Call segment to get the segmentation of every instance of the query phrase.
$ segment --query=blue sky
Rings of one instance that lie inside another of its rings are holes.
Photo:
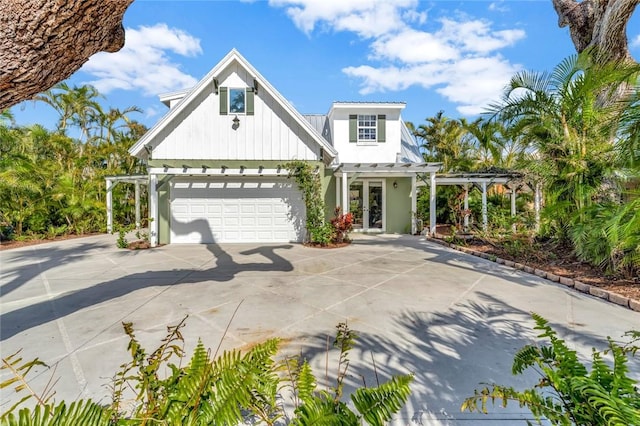
[[[103,104],[121,108],[136,105],[145,111],[131,117],[151,127],[167,110],[157,99],[158,94],[190,87],[206,74],[230,49],[235,48],[302,113],[326,113],[333,101],[403,101],[408,103],[402,117],[419,125],[442,109],[448,117],[474,117],[493,99],[498,96],[511,75],[520,70],[548,70],[574,51],[567,28],[558,28],[556,15],[550,1],[507,1],[328,0],[198,1],[164,1],[136,0],[125,13],[126,45],[119,53],[98,53],[68,80],[70,84],[94,84],[104,96]],[[18,124],[42,123],[53,129],[56,114],[47,106],[26,102],[11,109]],[[640,60],[640,12],[636,11],[628,26],[628,37],[633,57]]]

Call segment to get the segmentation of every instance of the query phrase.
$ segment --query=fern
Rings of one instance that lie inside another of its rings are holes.
[[[286,368],[298,402],[291,423],[295,425],[358,425],[363,420],[373,425],[381,425],[402,407],[408,397],[411,376],[399,376],[375,388],[358,390],[351,397],[357,412],[352,411],[340,398],[349,363],[348,352],[354,347],[355,335],[344,323],[339,325],[335,344],[340,349],[337,385],[333,392],[317,391],[316,380],[307,361],[293,365],[292,359],[277,363],[274,359],[278,349],[279,339],[271,339],[255,346],[244,355],[239,350],[227,351],[212,361],[210,353],[199,340],[186,367],[179,365],[184,356],[182,330],[184,319],[177,325],[167,328],[167,334],[158,348],[149,354],[136,339],[132,324],[124,322],[123,327],[129,338],[130,361],[122,365],[113,382],[113,403],[107,408],[90,401],[77,401],[68,405],[64,402],[58,405],[48,404],[46,398],[39,397],[29,388],[24,377],[34,366],[43,364],[37,359],[25,364],[17,353],[3,359],[4,367],[13,370],[14,377],[2,383],[2,388],[16,385],[18,391],[29,390],[29,395],[25,399],[37,396],[39,404],[33,409],[14,410],[17,404],[0,418],[0,425],[133,425],[163,424],[168,425],[234,425],[242,423],[251,416],[261,424],[273,425],[284,416],[284,409],[277,404],[278,393],[286,380],[280,376]],[[122,400],[125,389],[136,389],[136,406],[129,412],[122,410]]]
[[[516,354],[512,370],[514,374],[522,374],[527,368],[535,368],[541,376],[540,381],[530,389],[523,391],[517,391],[513,388],[495,385],[477,391],[463,402],[461,409],[486,413],[489,400],[495,405],[497,399],[504,407],[512,400],[529,409],[539,423],[542,418],[546,418],[554,424],[567,425],[599,425],[640,424],[640,395],[635,381],[628,376],[628,355],[634,355],[638,349],[636,344],[639,334],[633,331],[628,334],[632,339],[628,344],[620,345],[609,338],[607,350],[601,352],[594,349],[592,353],[591,372],[580,362],[575,351],[568,348],[566,344],[549,325],[545,319],[536,314],[532,314],[536,324],[535,329],[543,332],[538,336],[550,342],[545,345],[527,345]],[[613,366],[609,365],[602,357],[607,353],[611,353],[613,357]]]
[[[68,406],[63,402],[58,405],[49,404],[41,405],[37,405],[33,410],[26,408],[20,410],[17,417],[12,413],[8,414],[7,418],[3,418],[0,425],[5,426],[75,426],[79,425],[88,426],[107,426],[111,425],[111,414],[110,410],[89,400],[84,401],[80,400],[72,403]]]
[[[409,383],[413,380],[411,375],[393,377],[392,380],[381,385],[375,388],[360,388],[350,397],[362,418],[370,424],[375,426],[384,424],[384,422],[391,420],[393,414],[399,411],[404,405],[410,393]]]

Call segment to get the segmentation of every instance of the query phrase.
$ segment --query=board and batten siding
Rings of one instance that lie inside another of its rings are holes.
[[[289,160],[294,159],[315,161],[319,159],[319,148],[314,140],[280,104],[277,100],[259,87],[254,99],[254,115],[229,113],[221,116],[219,97],[212,82],[201,94],[192,100],[180,114],[173,119],[158,136],[160,140],[153,152],[153,159],[198,159]],[[244,68],[235,61],[218,76],[219,87],[238,88],[252,87],[254,77],[248,74]],[[235,130],[232,126],[237,114],[240,124]]]

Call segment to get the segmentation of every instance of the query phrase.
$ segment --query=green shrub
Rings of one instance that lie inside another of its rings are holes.
[[[112,403],[104,407],[91,401],[78,401],[68,405],[64,401],[56,405],[49,402],[52,393],[45,391],[43,396],[36,395],[27,384],[25,377],[34,366],[42,364],[38,359],[24,364],[17,353],[3,359],[3,370],[10,370],[14,375],[0,384],[0,389],[14,385],[16,392],[27,392],[27,396],[23,398],[0,417],[0,425],[139,425],[152,424],[175,425],[234,425],[249,422],[272,425],[285,416],[285,411],[277,399],[282,387],[291,387],[295,406],[291,424],[305,426],[313,424],[334,425],[359,425],[363,421],[371,425],[382,425],[401,409],[409,395],[412,375],[398,376],[376,387],[358,389],[350,396],[356,411],[351,410],[342,399],[343,385],[349,366],[348,352],[353,348],[356,336],[345,324],[339,324],[334,344],[339,350],[338,368],[335,385],[330,391],[317,390],[316,380],[306,360],[294,359],[275,360],[279,339],[270,339],[256,345],[244,354],[237,350],[227,351],[218,356],[217,350],[213,354],[199,341],[186,367],[181,366],[184,357],[183,320],[177,325],[170,327],[160,346],[152,352],[147,352],[136,339],[131,323],[122,323],[129,338],[130,361],[122,365],[114,377]],[[23,408],[15,415],[16,407],[30,398],[36,398],[37,404],[34,409]],[[135,390],[135,404],[124,404],[125,390]]]
[[[116,246],[121,249],[124,249],[128,247],[128,241],[126,238],[127,229],[124,227],[120,227],[118,231],[118,237],[116,241]]]
[[[569,349],[566,344],[548,324],[546,320],[538,315],[532,314],[536,324],[535,329],[541,331],[540,337],[549,342],[541,345],[527,345],[516,354],[512,369],[513,374],[522,374],[525,370],[532,369],[541,375],[540,379],[532,388],[521,391],[495,384],[475,392],[474,396],[464,401],[461,408],[463,410],[487,412],[487,402],[500,403],[504,408],[510,401],[529,408],[539,424],[544,417],[555,425],[640,425],[640,394],[636,381],[630,378],[627,364],[630,356],[634,356],[639,349],[637,343],[640,339],[640,332],[627,332],[630,342],[621,345],[608,338],[608,349],[604,351],[592,350],[591,371],[578,359],[576,351]],[[605,360],[606,355],[611,355],[613,359],[612,367]]]

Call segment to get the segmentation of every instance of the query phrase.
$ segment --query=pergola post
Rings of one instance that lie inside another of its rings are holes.
[[[537,233],[540,229],[540,221],[541,199],[541,186],[539,182],[536,182],[534,189],[534,200],[535,222],[535,230]]]
[[[469,224],[469,216],[468,212],[469,208],[469,184],[465,184],[464,187],[464,212],[465,210],[464,219],[464,230],[468,232]]]
[[[140,201],[140,185],[138,181],[136,181],[134,185],[135,185],[135,190],[134,194],[135,202],[135,222],[136,228],[138,231],[141,227]]]
[[[511,197],[511,217],[515,217],[516,215],[516,188],[512,186],[510,195]],[[516,225],[514,222],[512,225],[512,231],[515,232],[516,230]]]
[[[482,181],[482,214],[483,230],[487,232],[488,226],[487,202],[487,183],[486,181]]]
[[[435,237],[436,231],[436,173],[431,171],[430,176],[430,229],[430,235]]]
[[[149,227],[150,243],[151,247],[156,247],[158,242],[158,202],[157,179],[157,175],[152,174],[149,178],[149,204]]]
[[[350,205],[350,202],[348,194],[348,185],[349,185],[347,172],[342,172],[342,193],[343,209],[343,213],[345,214],[349,212],[350,208],[349,203]]]
[[[112,189],[112,182],[110,179],[106,179],[106,198],[107,220],[107,233],[112,235],[113,231],[113,212]]]
[[[340,207],[342,208],[342,212],[345,213],[345,207],[343,202],[341,202],[341,178],[337,176],[336,177],[335,195],[336,199],[336,207]]]
[[[414,173],[411,177],[411,235],[415,235],[417,231],[417,187],[416,176]]]

